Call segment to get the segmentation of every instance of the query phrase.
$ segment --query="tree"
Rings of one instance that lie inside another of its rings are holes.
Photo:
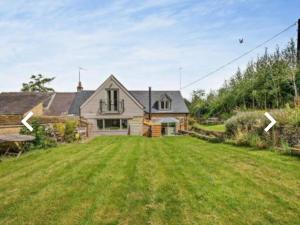
[[[236,72],[231,78],[224,82],[223,86],[214,93],[207,95],[201,90],[197,90],[192,93],[191,111],[192,115],[204,117],[218,116],[226,118],[225,117],[239,110],[258,109],[279,108],[285,107],[287,104],[296,105],[296,100],[300,103],[299,95],[300,85],[300,69],[297,65],[296,48],[293,38],[282,51],[278,46],[272,54],[265,48],[265,53],[261,56],[258,56],[256,60],[250,61],[244,71],[242,71],[238,68]]]
[[[38,74],[37,76],[35,75],[33,75],[29,78],[31,79],[28,83],[24,83],[23,82],[21,91],[24,92],[44,92],[42,93],[49,92],[54,92],[54,89],[49,87],[44,86],[47,84],[48,84],[56,78],[54,77],[48,78],[43,76],[42,74]]]
[[[205,99],[204,101],[205,95],[205,91],[201,89],[197,90],[194,90],[192,93],[192,98],[191,102],[189,106],[190,111],[192,115],[195,115],[202,112],[199,111],[199,109],[203,109],[205,108]],[[200,110],[202,111],[204,110]]]
[[[291,39],[287,47],[283,52],[283,54],[287,62],[289,70],[290,76],[291,74],[291,79],[293,83],[294,93],[294,97],[295,105],[298,100],[298,90],[296,82],[297,66],[297,54],[294,40],[292,39]]]

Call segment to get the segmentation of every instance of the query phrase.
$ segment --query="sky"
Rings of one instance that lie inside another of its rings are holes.
[[[182,75],[181,83],[183,87],[264,41],[297,21],[300,16],[300,0],[294,0],[179,0],[148,0],[144,1],[138,0],[103,1],[97,0],[0,0],[0,92],[7,91],[19,91],[23,82],[28,82],[31,74],[42,74],[49,77],[56,76],[55,80],[50,85],[57,91],[76,91],[78,79],[78,66],[83,68],[81,79],[85,90],[95,90],[112,73],[130,90],[143,90],[151,86],[153,90],[180,90],[180,67]],[[198,89],[203,89],[207,91],[218,89],[239,67],[243,69],[248,62],[264,52],[264,48],[274,49],[277,45],[283,48],[291,38],[296,39],[297,27],[294,27],[252,53],[222,70],[182,90],[183,97],[189,98],[192,91]],[[239,43],[238,38],[244,38],[244,44]]]

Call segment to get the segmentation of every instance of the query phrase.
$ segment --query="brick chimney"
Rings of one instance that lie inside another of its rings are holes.
[[[77,92],[79,92],[83,90],[83,87],[81,81],[79,81],[78,84],[77,88]]]

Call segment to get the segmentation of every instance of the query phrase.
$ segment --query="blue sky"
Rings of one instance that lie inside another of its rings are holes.
[[[300,0],[216,0],[186,1],[182,0],[142,1],[123,0],[119,1],[59,0],[29,1],[15,0],[1,0],[0,5],[0,91],[16,91],[20,89],[22,82],[28,81],[30,75],[39,73],[57,77],[52,85],[57,91],[75,91],[77,83],[79,66],[86,68],[82,73],[82,81],[85,89],[96,89],[110,74],[114,74],[128,89],[135,90],[145,89],[150,85],[154,89],[179,89],[179,67],[182,67],[182,86],[200,77],[272,36],[300,18]],[[210,77],[182,91],[185,97],[189,97],[192,90],[200,88],[205,90],[216,89],[222,85],[225,79],[230,78],[239,65],[242,69],[249,60],[253,59],[264,51],[263,47]],[[283,48],[291,37],[296,38],[296,26],[275,40],[264,46],[272,49],[278,45]],[[246,40],[242,45],[237,42],[241,36]]]

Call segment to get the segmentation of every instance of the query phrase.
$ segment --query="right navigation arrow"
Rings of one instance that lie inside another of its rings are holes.
[[[267,112],[266,111],[264,115],[272,122],[264,129],[266,133],[267,132],[268,132],[270,128],[271,128],[276,124],[276,120]]]

